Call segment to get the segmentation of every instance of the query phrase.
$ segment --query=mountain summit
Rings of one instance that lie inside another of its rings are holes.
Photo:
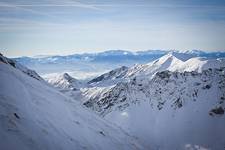
[[[76,79],[72,77],[67,73],[63,73],[47,79],[48,82],[54,86],[58,88],[64,89],[68,89],[77,90],[83,87],[84,87],[88,86],[83,82]]]

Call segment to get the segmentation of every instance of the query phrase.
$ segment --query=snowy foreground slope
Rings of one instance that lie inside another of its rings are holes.
[[[5,57],[1,56],[0,65],[0,145],[0,149],[9,150],[15,149],[28,150],[33,149],[42,150],[53,149],[51,150],[63,149],[67,150],[72,149],[97,149],[95,150],[104,149],[144,149],[137,142],[137,141],[121,129],[107,122],[80,106],[73,100],[65,96],[54,88],[39,80],[25,73],[16,67],[15,63],[10,63]]]

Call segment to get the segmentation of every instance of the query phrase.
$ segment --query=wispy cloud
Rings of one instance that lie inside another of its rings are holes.
[[[77,7],[90,9],[97,10],[103,10],[98,7],[142,7],[159,8],[209,8],[220,9],[224,9],[225,7],[225,6],[221,5],[222,6],[206,5],[179,5],[159,4],[87,4],[76,1],[67,1],[66,3],[62,4],[12,4],[4,3],[0,2],[0,7]]]
[[[34,14],[45,16],[52,17],[54,17],[48,14],[49,13],[44,13],[40,11],[36,11],[32,9],[28,8],[24,8],[24,7],[19,5],[13,4],[2,2],[0,2],[0,7],[4,7],[16,9],[28,12]]]
[[[23,17],[24,13],[18,14],[16,15],[18,16],[9,16],[11,17],[0,16],[0,32],[3,32],[12,30],[14,31],[18,29],[20,30],[35,29],[63,29],[68,28],[72,29],[76,28],[74,24],[68,24],[68,22],[73,22],[74,20],[70,18],[66,17],[62,17],[55,14],[53,13],[55,12],[68,13],[68,12],[64,10],[60,11],[57,8],[57,11],[51,11],[50,13],[49,9],[40,9],[43,7],[75,7],[93,10],[96,11],[101,11],[103,10],[99,8],[89,4],[85,4],[85,3],[74,0],[64,0],[63,2],[57,1],[50,1],[45,4],[39,3],[35,3],[35,4],[31,2],[30,4],[24,4],[13,2],[0,2],[0,12],[2,7],[5,10],[10,10],[5,12],[8,12],[13,13],[13,12],[18,10],[27,14],[44,16],[45,17],[51,18],[52,19],[47,19],[47,18],[43,20]],[[75,13],[73,9],[71,13]]]
[[[38,14],[38,13],[42,14],[38,11],[35,11],[31,9],[27,9],[27,8],[38,7],[76,7],[89,9],[96,10],[103,10],[97,7],[100,6],[105,6],[103,5],[99,5],[87,4],[76,1],[68,0],[67,0],[63,2],[65,3],[63,4],[13,4],[2,2],[0,2],[0,7],[4,7],[15,8],[21,9],[26,11],[30,11],[30,12]]]
[[[82,3],[78,1],[70,0],[65,0],[68,2],[64,4],[60,6],[60,5],[57,6],[64,7],[78,7],[90,9],[97,10],[103,10],[99,8],[97,8],[99,7],[95,5]],[[53,7],[58,7],[56,6],[55,6]]]
[[[69,18],[63,18],[58,16],[53,13],[48,11],[48,8],[44,11],[40,9],[37,8],[42,7],[75,7],[89,9],[97,11],[102,10],[94,6],[82,3],[78,1],[70,0],[66,0],[62,2],[64,3],[62,4],[50,4],[52,3],[46,4],[23,4],[4,2],[0,2],[0,10],[1,12],[1,8],[5,8],[11,10],[7,12],[12,12],[16,10],[18,10],[34,15],[38,15],[51,18],[55,20],[59,20],[70,21],[72,20]],[[36,28],[45,27],[56,28],[60,27],[61,28],[65,27],[65,23],[54,23],[49,20],[46,21],[48,22],[38,21],[33,20],[35,19],[30,18],[24,19],[26,18],[21,19],[22,13],[21,15],[17,14],[19,15],[15,18],[16,17],[8,17],[8,18],[0,16],[0,21],[1,31],[13,29],[17,29]],[[32,25],[36,25],[33,28]]]
[[[46,49],[78,49],[85,50],[110,49],[118,48],[125,49],[136,49],[161,48],[166,49],[170,48],[183,49],[183,48],[216,49],[224,47],[225,23],[225,3],[221,2],[218,3],[210,0],[200,1],[188,0],[184,1],[174,0],[146,0],[142,1],[138,0],[129,1],[113,0],[115,1],[97,0],[38,0],[0,0],[0,49],[44,49],[48,52]]]

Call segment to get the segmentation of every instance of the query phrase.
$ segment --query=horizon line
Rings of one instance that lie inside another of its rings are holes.
[[[132,53],[134,54],[139,52],[156,51],[166,51],[164,52],[169,51],[167,52],[172,51],[183,53],[190,51],[199,51],[207,53],[225,53],[225,49],[223,50],[208,50],[196,49],[186,50],[170,49],[151,49],[141,50],[137,50],[131,51],[133,50],[119,49],[108,49],[106,50],[102,50],[94,52],[75,52],[64,54],[44,54],[28,55],[16,55],[12,56],[6,55],[2,52],[0,52],[1,54],[10,58],[28,57],[29,57],[33,58],[31,57],[44,56],[48,57],[55,56],[67,56],[74,55],[78,54],[76,55],[92,54],[97,54],[106,52],[115,51],[122,51]]]

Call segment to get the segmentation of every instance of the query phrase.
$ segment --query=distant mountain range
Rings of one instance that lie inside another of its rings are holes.
[[[95,62],[113,62],[117,63],[122,62],[136,61],[140,63],[148,62],[156,59],[170,52],[172,52],[183,53],[188,54],[193,57],[201,57],[214,58],[225,57],[225,52],[220,51],[216,52],[209,52],[197,50],[184,51],[172,50],[156,50],[140,51],[134,52],[122,50],[110,50],[108,51],[96,53],[90,53],[76,54],[64,56],[54,55],[56,56],[47,56],[41,55],[33,57],[23,57],[13,58],[13,60],[15,60],[22,64],[26,65],[30,63],[69,63],[78,61]]]
[[[134,52],[122,50],[110,50],[108,51],[96,53],[90,53],[76,54],[64,56],[54,55],[56,56],[46,56],[42,55],[31,57],[24,57],[12,58],[22,64],[35,63],[61,63],[81,61],[96,62],[103,62],[101,61],[108,62],[121,62],[135,60],[139,62],[141,62],[150,61],[158,58],[166,54],[167,53],[172,52],[185,53],[190,55],[194,57],[201,57],[214,58],[225,57],[225,52],[220,51],[216,52],[208,52],[197,50],[184,51],[172,50],[154,50],[142,51]]]
[[[129,67],[135,64],[145,64],[155,60],[159,58],[168,53],[175,52],[178,54],[186,54],[187,58],[196,57],[205,57],[208,59],[218,58],[225,57],[225,52],[208,52],[197,50],[186,51],[170,50],[169,51],[163,50],[153,50],[133,52],[129,51],[121,50],[110,50],[105,52],[93,53],[76,54],[64,56],[51,56],[41,55],[33,57],[24,57],[12,58],[16,61],[23,65],[36,71],[42,76],[47,77],[52,74],[62,74],[66,72],[72,76],[78,79],[88,80],[102,74],[106,72],[122,66],[127,66]]]

